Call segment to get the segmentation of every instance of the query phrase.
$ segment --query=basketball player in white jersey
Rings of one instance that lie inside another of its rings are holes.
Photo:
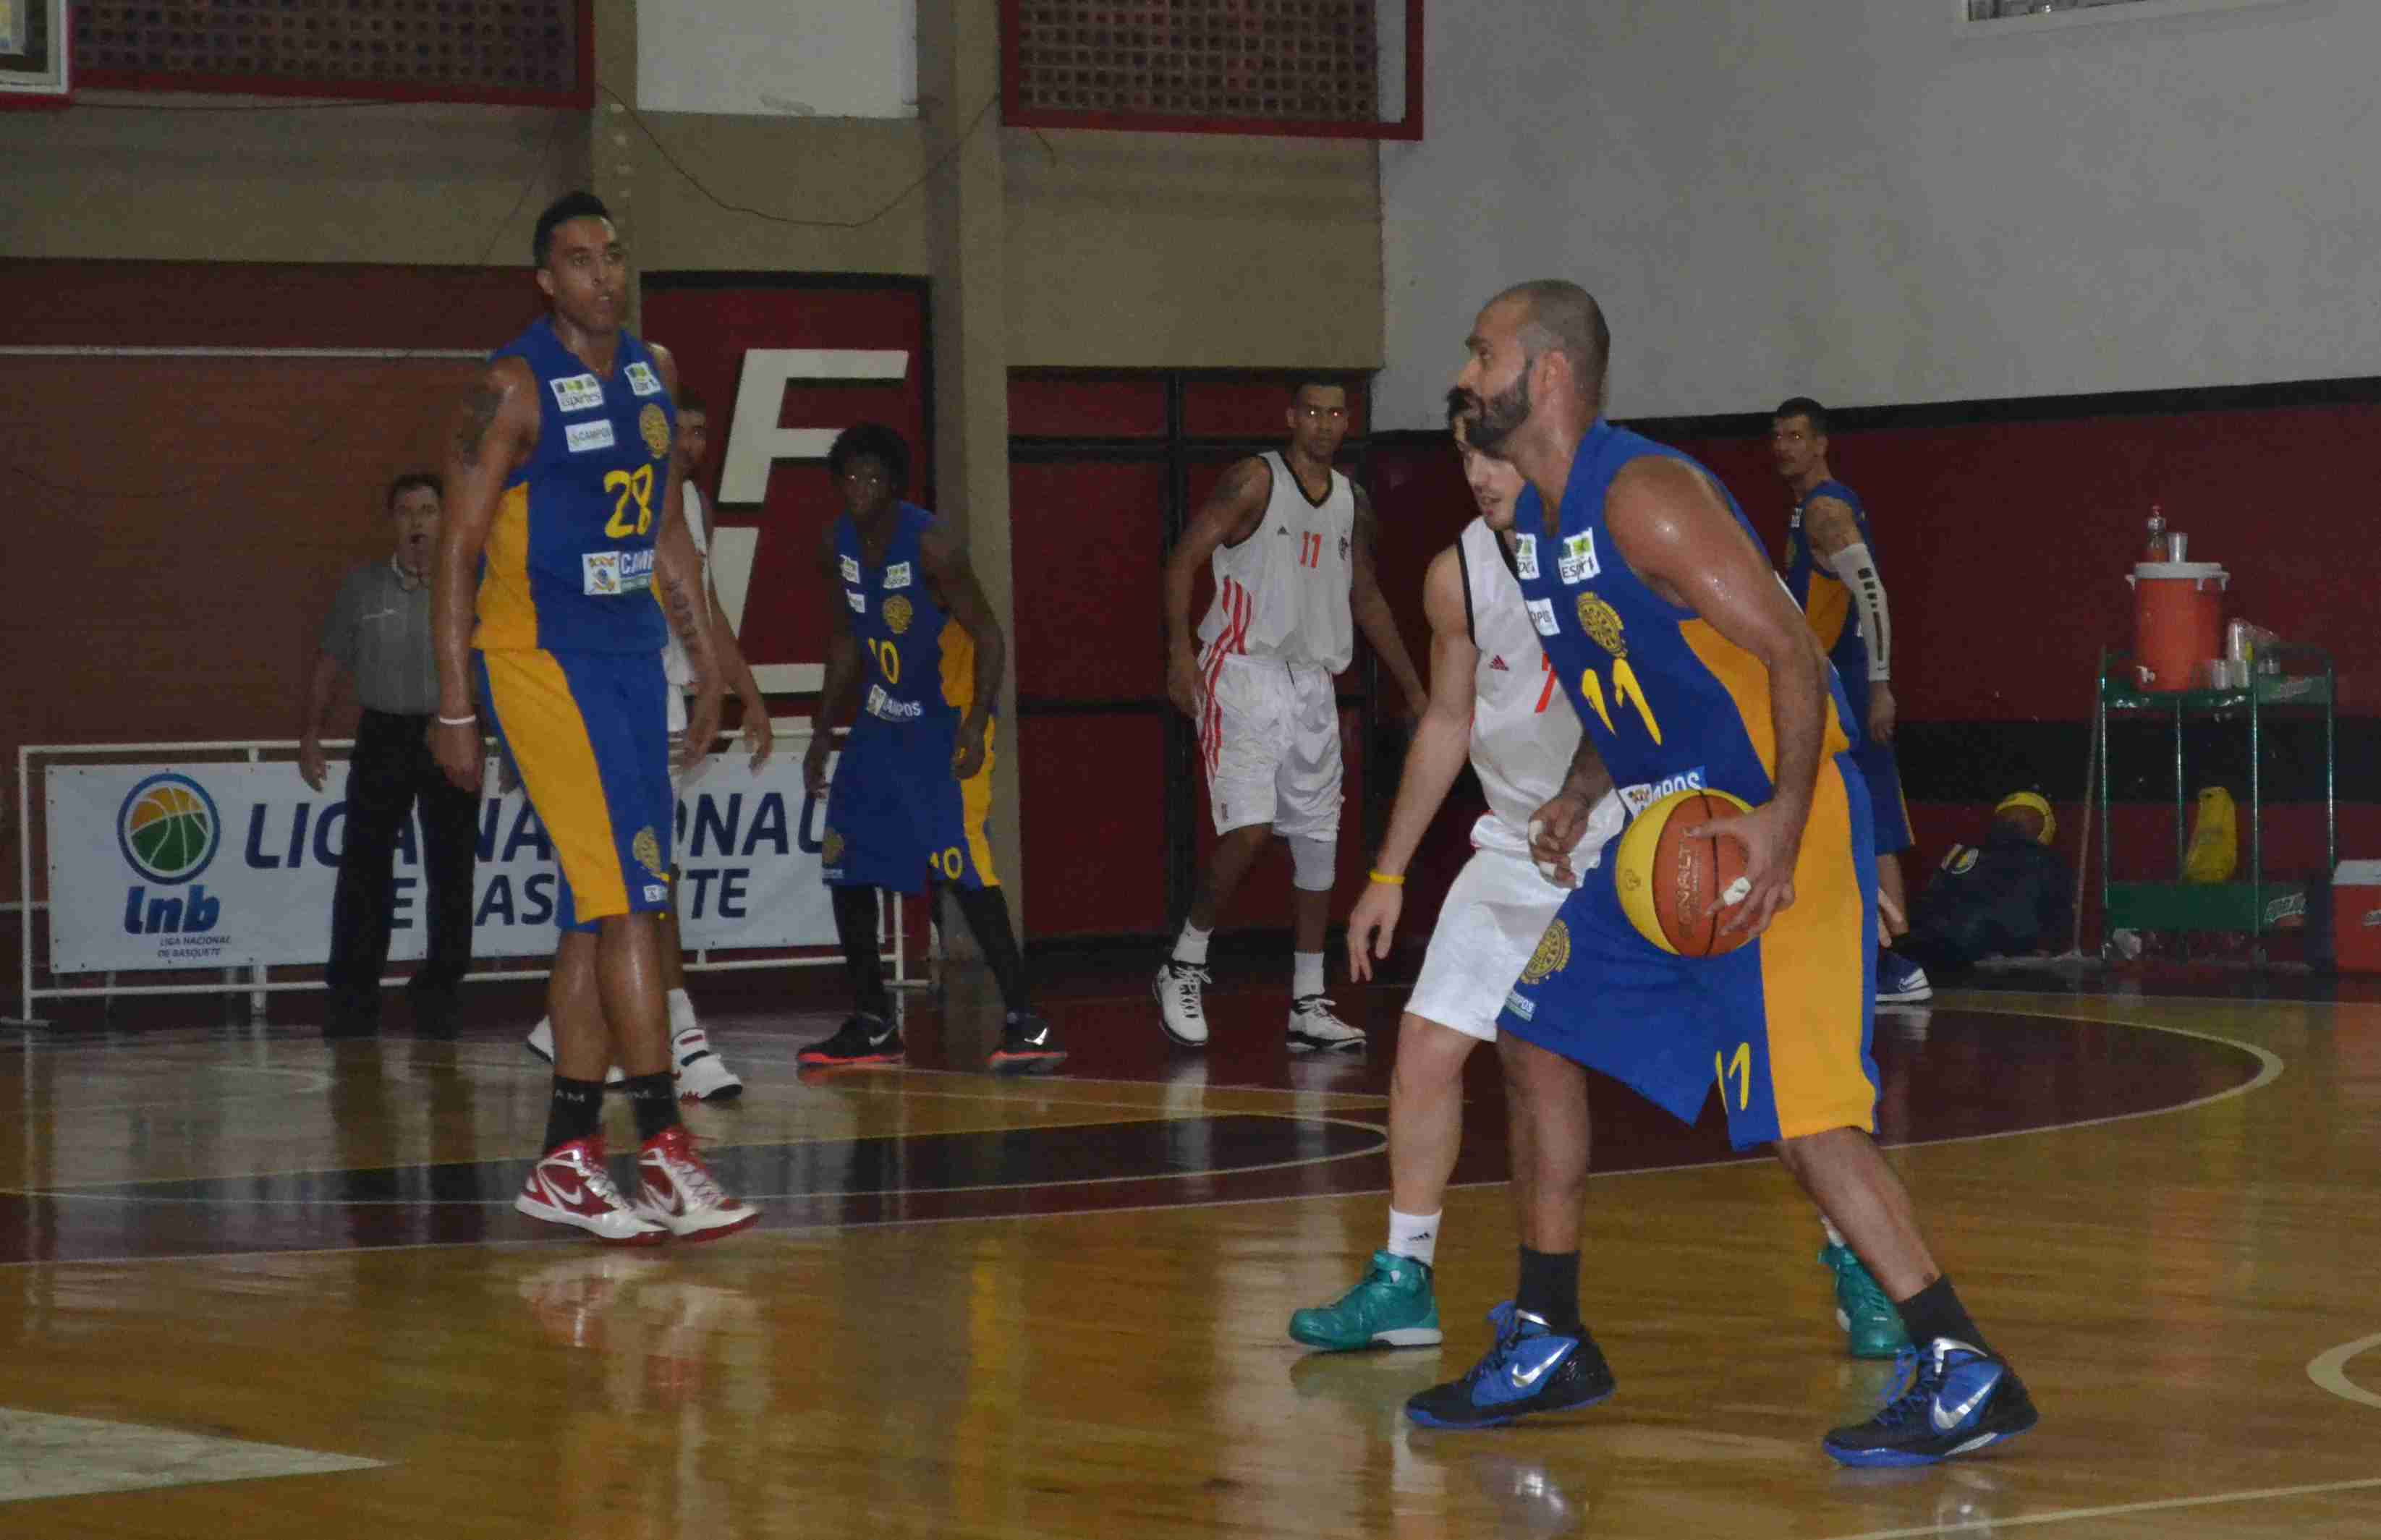
[[[1511,529],[1523,478],[1511,465],[1469,449],[1462,413],[1470,399],[1451,392],[1447,410],[1479,514],[1427,568],[1422,597],[1431,629],[1430,701],[1409,750],[1388,827],[1369,885],[1350,915],[1347,937],[1350,977],[1361,981],[1389,950],[1401,912],[1405,869],[1468,757],[1490,804],[1471,833],[1474,853],[1446,894],[1415,988],[1401,1019],[1390,1093],[1389,1145],[1392,1182],[1387,1246],[1374,1253],[1365,1277],[1332,1304],[1295,1312],[1288,1328],[1294,1340],[1326,1351],[1437,1344],[1442,1338],[1432,1285],[1443,1194],[1458,1156],[1462,1118],[1461,1069],[1475,1046],[1496,1040],[1496,1016],[1577,877],[1599,864],[1603,846],[1625,821],[1620,797],[1606,787],[1569,862],[1569,883],[1532,863],[1530,820],[1561,788],[1579,745],[1581,726],[1550,672],[1513,568],[1522,551]]]
[[[1165,581],[1169,698],[1194,721],[1218,837],[1174,950],[1153,982],[1165,1033],[1178,1046],[1202,1048],[1209,1037],[1203,999],[1210,933],[1252,862],[1276,833],[1289,843],[1293,871],[1294,972],[1287,1039],[1292,1051],[1361,1051],[1365,1034],[1337,1018],[1325,992],[1323,949],[1335,870],[1343,771],[1334,677],[1352,661],[1352,629],[1360,627],[1419,716],[1427,698],[1377,583],[1373,563],[1374,517],[1367,495],[1331,467],[1349,424],[1344,386],[1311,379],[1293,386],[1288,446],[1234,464],[1196,515],[1168,559]],[[1211,559],[1217,594],[1192,646],[1190,617],[1193,574]]]
[[[744,1084],[716,1054],[698,1019],[686,988],[678,919],[674,910],[664,915],[661,957],[671,1030],[672,1057],[680,1098],[714,1102],[739,1096]],[[713,622],[719,634],[733,634],[711,580],[709,518],[693,478],[707,450],[707,408],[690,391],[678,404],[679,425],[674,453],[684,495],[686,524],[702,566],[702,584],[714,610]],[[688,723],[683,692],[695,682],[691,665],[673,630],[663,651],[665,673],[672,688],[666,694],[673,793],[682,793],[685,785],[702,773],[704,761],[697,759],[691,768],[681,768],[679,754]],[[743,703],[742,740],[756,772],[775,748],[767,707],[741,654],[731,661],[731,683]],[[542,1018],[526,1039],[530,1052],[550,1062],[554,1055],[551,1020]],[[618,1084],[623,1075],[617,1066],[607,1073],[606,1084]]]

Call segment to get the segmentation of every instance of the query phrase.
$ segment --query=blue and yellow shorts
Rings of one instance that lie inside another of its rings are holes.
[[[502,743],[519,768],[523,787],[555,851],[563,876],[556,922],[562,930],[590,932],[606,916],[669,911],[674,803],[669,775],[666,683],[659,653],[547,652],[540,650],[477,653],[481,691]]]
[[[873,886],[908,894],[919,893],[929,880],[972,889],[998,886],[986,835],[997,722],[987,725],[985,760],[975,775],[962,783],[951,773],[959,723],[947,716],[896,725],[863,715],[849,735],[829,787],[822,854],[824,879],[829,886]]]
[[[1734,1146],[1740,1149],[1845,1127],[1873,1131],[1878,1078],[1872,1054],[1876,923],[1873,820],[1864,782],[1844,754],[1820,773],[1794,878],[1796,899],[1758,940],[1724,956],[1703,959],[1670,955],[1645,940],[1624,915],[1614,882],[1617,834],[1602,862],[1566,900],[1506,1000],[1500,1030],[1626,1083],[1683,1121],[1693,1122],[1716,1083]]]

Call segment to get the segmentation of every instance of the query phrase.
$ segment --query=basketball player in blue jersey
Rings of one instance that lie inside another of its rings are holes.
[[[1006,1011],[1003,1037],[987,1062],[995,1073],[1046,1073],[1065,1058],[1047,1022],[1031,1008],[1010,912],[994,870],[984,825],[991,800],[997,694],[1005,664],[1005,638],[962,548],[929,512],[900,499],[908,482],[909,452],[898,434],[877,423],[860,423],[837,435],[827,459],[846,508],[826,532],[820,554],[826,599],[836,616],[815,733],[803,764],[809,791],[828,797],[822,856],[856,1008],[833,1035],[800,1051],[798,1063],[814,1069],[898,1063],[907,1055],[882,975],[877,889],[910,894],[948,886],[996,980]],[[828,762],[834,729],[857,706],[859,714],[829,781]]]
[[[674,458],[676,370],[669,355],[623,329],[629,281],[624,250],[602,202],[576,191],[540,214],[531,249],[551,313],[497,352],[458,411],[446,472],[450,499],[433,572],[433,624],[440,703],[431,747],[443,770],[461,788],[479,788],[483,753],[474,699],[483,700],[560,863],[559,938],[548,993],[555,1070],[544,1148],[514,1206],[521,1213],[629,1245],[719,1237],[754,1223],[758,1211],[725,1193],[698,1155],[678,1114],[663,980],[661,916],[669,910],[673,814],[662,641],[673,629],[686,648],[697,686],[686,752],[700,754],[714,738],[735,644],[713,627]],[[604,1070],[619,1064],[641,1138],[637,1196],[625,1202],[607,1173],[600,1118]]]
[[[1869,1049],[1875,884],[1865,786],[1848,760],[1850,710],[1825,656],[1733,500],[1703,466],[1603,420],[1609,336],[1596,302],[1575,284],[1547,279],[1505,290],[1478,315],[1457,384],[1479,402],[1469,435],[1476,447],[1509,460],[1531,483],[1517,512],[1516,573],[1537,632],[1582,725],[1582,753],[1562,792],[1540,810],[1532,856],[1560,864],[1587,823],[1599,759],[1627,802],[1669,780],[1730,792],[1752,807],[1701,832],[1742,847],[1745,887],[1719,924],[1749,938],[1737,951],[1698,959],[1656,948],[1625,916],[1611,850],[1562,904],[1499,1016],[1522,1238],[1517,1299],[1493,1314],[1498,1339],[1470,1375],[1411,1398],[1408,1415],[1424,1426],[1475,1427],[1591,1405],[1614,1394],[1615,1378],[1579,1315],[1579,1241],[1589,1141],[1584,1069],[1602,1070],[1690,1120],[1717,1085],[1735,1145],[1769,1144],[1888,1291],[1914,1339],[1909,1372],[1874,1419],[1827,1434],[1825,1450],[1847,1465],[1926,1464],[2021,1434],[2037,1420],[2021,1381],[1986,1344],[1930,1253],[1906,1192],[1873,1142],[1875,1071]]]
[[[1826,410],[1815,400],[1801,396],[1781,403],[1773,416],[1771,445],[1776,469],[1798,499],[1789,524],[1786,581],[1842,680],[1853,715],[1853,759],[1869,788],[1875,829],[1876,859],[1887,928],[1894,935],[1906,933],[1907,902],[1899,856],[1914,843],[1895,756],[1896,702],[1889,683],[1890,613],[1869,520],[1861,499],[1829,468]],[[1934,991],[1922,968],[1887,947],[1877,958],[1877,1003],[1908,1005],[1931,998]]]

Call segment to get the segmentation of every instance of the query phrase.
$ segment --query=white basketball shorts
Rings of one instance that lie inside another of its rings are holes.
[[[1525,838],[1492,814],[1481,817],[1471,833],[1475,850],[1446,894],[1407,1012],[1487,1043],[1497,1039],[1496,1021],[1507,997],[1570,890],[1549,882],[1533,865]],[[1608,798],[1596,810],[1569,865],[1581,874],[1599,865],[1604,845],[1621,825],[1623,814],[1617,799]]]
[[[1334,677],[1321,666],[1236,656],[1223,660],[1215,676],[1201,739],[1216,833],[1269,824],[1283,837],[1337,840],[1344,769]]]

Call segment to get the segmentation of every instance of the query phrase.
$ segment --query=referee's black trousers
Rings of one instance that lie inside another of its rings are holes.
[[[334,902],[331,955],[326,975],[334,1021],[358,1026],[374,1019],[390,943],[394,900],[394,860],[400,831],[418,799],[421,813],[421,863],[425,881],[410,911],[427,921],[427,958],[412,985],[419,994],[450,1000],[470,961],[473,881],[480,797],[457,788],[440,771],[427,746],[429,717],[367,711],[362,714],[348,773],[343,847]]]

